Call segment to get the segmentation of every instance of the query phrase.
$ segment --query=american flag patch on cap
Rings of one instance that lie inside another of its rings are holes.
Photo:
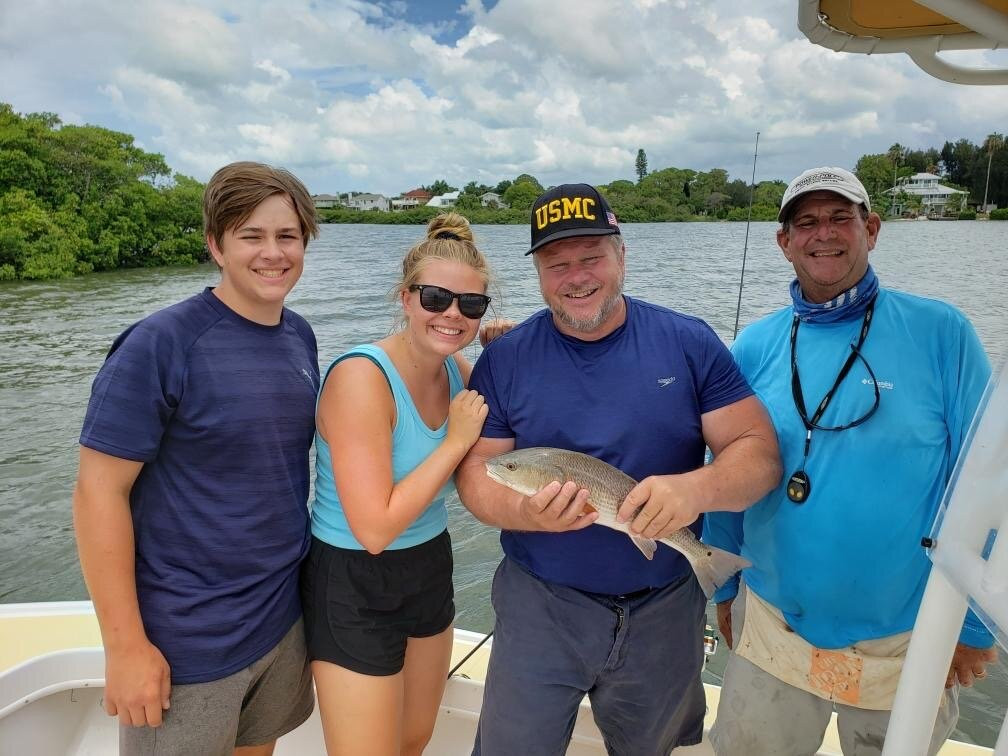
[[[613,226],[618,226],[618,224],[615,215],[611,211],[606,211],[606,217],[609,224]]]

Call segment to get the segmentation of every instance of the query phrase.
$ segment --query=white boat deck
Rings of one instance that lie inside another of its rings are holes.
[[[98,627],[90,602],[60,602],[56,603],[0,605],[0,738],[4,753],[31,753],[37,756],[104,755],[114,751],[117,734],[116,720],[106,715],[101,705],[104,681],[104,659]],[[490,642],[486,643],[459,670],[447,686],[433,739],[426,752],[435,756],[470,754],[480,707]],[[281,756],[308,756],[325,754],[317,709],[305,724],[280,740],[275,753]],[[568,756],[598,756],[606,753],[586,700],[581,706]],[[452,665],[463,658],[483,637],[479,634],[456,629]],[[947,743],[940,756],[969,756],[973,754],[990,754],[992,750],[959,743]],[[705,729],[711,726],[717,709],[719,688],[706,685],[708,706]],[[841,752],[832,726],[820,754],[824,756],[838,756]],[[714,753],[706,743],[676,750],[686,756],[699,756]]]

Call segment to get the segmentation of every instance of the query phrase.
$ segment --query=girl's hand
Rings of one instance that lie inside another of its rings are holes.
[[[514,321],[509,319],[495,318],[482,324],[479,331],[479,339],[481,346],[485,347],[490,341],[512,329],[518,324]]]
[[[452,400],[449,408],[447,433],[445,441],[456,444],[464,451],[468,450],[478,439],[488,412],[488,408],[482,396],[474,390],[461,390]]]

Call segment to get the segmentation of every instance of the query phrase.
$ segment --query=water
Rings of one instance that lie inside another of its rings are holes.
[[[0,553],[0,602],[86,599],[73,543],[70,496],[76,472],[77,440],[92,379],[114,337],[133,321],[217,282],[217,270],[210,265],[193,268],[134,270],[56,282],[0,284]],[[872,262],[883,285],[946,299],[968,313],[995,365],[1008,353],[1008,304],[997,288],[1008,284],[1008,224],[991,222],[921,223],[885,223]],[[288,302],[315,327],[322,363],[355,344],[386,335],[394,315],[387,295],[405,250],[422,236],[421,227],[325,225],[320,238],[310,245],[305,273]],[[629,224],[623,227],[628,250],[626,292],[704,318],[728,342],[732,340],[745,229],[744,224]],[[500,558],[497,532],[481,526],[454,500],[450,526],[456,551],[457,626],[480,631],[492,629],[488,582]],[[496,273],[492,310],[518,321],[542,306],[522,226],[476,226],[477,241],[488,255]],[[785,304],[792,270],[776,246],[771,222],[751,225],[740,322],[742,326]],[[1008,700],[1008,666],[1002,659],[986,680],[963,694],[957,739],[993,746]],[[709,662],[704,679],[717,683],[725,662],[723,649]],[[466,349],[471,360],[479,354],[477,345]]]

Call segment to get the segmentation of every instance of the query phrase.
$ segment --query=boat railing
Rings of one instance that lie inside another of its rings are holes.
[[[1008,650],[1008,469],[1008,360],[992,377],[963,446],[930,537],[924,539],[933,564],[909,646],[890,721],[883,756],[913,756],[927,752],[932,728],[920,724],[935,721],[945,680],[968,607],[972,607],[1004,649]],[[1003,721],[994,752],[995,756],[1008,756],[1008,717]]]

